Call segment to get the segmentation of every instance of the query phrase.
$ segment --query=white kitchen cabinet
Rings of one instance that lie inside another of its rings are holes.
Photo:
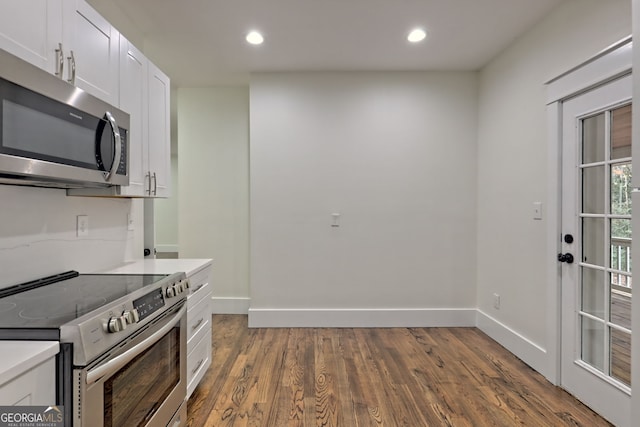
[[[56,75],[99,98],[113,105],[118,105],[119,32],[84,0],[0,0],[0,47],[30,63]]]
[[[130,126],[128,135],[129,149],[129,185],[95,189],[91,188],[69,189],[66,194],[84,196],[135,197],[169,197],[171,185],[170,148],[170,80],[161,70],[145,57],[143,53],[125,38],[120,36],[119,98],[120,102],[120,109],[130,114]]]
[[[63,44],[66,59],[64,77],[67,81],[101,99],[115,106],[119,106],[119,72],[119,32],[104,18],[84,0],[63,0],[63,14],[62,18]]]
[[[211,302],[212,288],[210,283],[211,267],[207,267],[188,277],[190,284],[190,292],[187,303],[187,399],[190,397],[196,387],[202,379],[211,364],[212,349],[211,342],[212,327],[211,322]]]
[[[120,195],[127,196],[145,196],[148,185],[146,178],[148,174],[148,102],[148,60],[141,52],[122,36],[120,44],[121,55],[120,72],[120,108],[130,114],[130,125],[128,137],[129,147],[129,173],[130,181],[129,186],[120,188]]]
[[[0,368],[0,405],[5,406],[18,405],[22,406],[43,405],[52,405],[56,403],[56,368],[55,357],[59,350],[59,343],[47,341],[0,341],[0,351],[3,355],[3,362]]]
[[[62,0],[23,0],[19,1],[11,0],[0,0],[0,47],[16,56],[54,75],[58,69],[56,50],[62,42]]]
[[[129,164],[130,186],[104,189],[83,189],[68,191],[69,195],[84,195],[138,197],[169,197],[171,193],[170,140],[170,80],[159,68],[152,63],[115,28],[84,0],[0,0],[0,47],[21,58],[49,72],[59,75],[65,80],[101,99],[129,113],[131,117],[129,137]]]
[[[148,170],[150,183],[149,195],[155,197],[170,197],[170,191],[171,176],[170,159],[170,79],[157,67],[149,61],[149,71],[148,90],[149,94],[148,103],[149,108],[148,115]]]

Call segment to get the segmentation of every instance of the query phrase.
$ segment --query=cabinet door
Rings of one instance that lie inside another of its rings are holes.
[[[63,36],[66,57],[64,78],[71,81],[74,85],[115,106],[119,105],[118,89],[119,49],[119,32],[104,18],[83,0],[63,0]],[[71,64],[75,61],[75,75]]]
[[[170,197],[171,174],[170,165],[170,82],[168,77],[158,68],[150,62],[149,67],[149,161],[149,167],[152,177],[152,195],[159,197]]]
[[[55,51],[58,47],[58,43],[62,42],[62,7],[61,0],[23,0],[19,1],[11,0],[0,0],[0,48],[5,50],[36,66],[53,74],[56,70],[56,55]]]
[[[128,187],[122,187],[122,194],[130,196],[147,196],[149,187],[148,174],[148,137],[147,133],[148,119],[148,61],[145,56],[126,39],[121,36],[120,45],[121,58],[120,63],[120,108],[130,114],[130,126],[128,139],[129,145],[129,167],[130,183]]]

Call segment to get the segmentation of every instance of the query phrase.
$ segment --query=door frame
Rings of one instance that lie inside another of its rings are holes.
[[[547,147],[548,151],[547,208],[547,255],[550,260],[547,265],[547,305],[548,311],[546,328],[548,339],[546,351],[548,356],[545,377],[555,385],[560,385],[561,379],[561,300],[561,265],[555,258],[562,248],[561,242],[562,230],[561,212],[562,204],[562,117],[563,103],[567,100],[630,73],[632,69],[632,42],[631,35],[613,44],[585,62],[545,83],[547,91],[547,116],[548,130]]]

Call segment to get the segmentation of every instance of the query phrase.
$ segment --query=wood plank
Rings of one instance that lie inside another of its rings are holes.
[[[559,426],[609,426],[607,422],[563,390],[552,385],[546,379],[476,328],[290,329],[247,329],[247,316],[233,315],[213,315],[213,363],[188,402],[188,426],[224,426],[303,427],[457,426],[514,425]],[[623,343],[618,358],[628,357]]]

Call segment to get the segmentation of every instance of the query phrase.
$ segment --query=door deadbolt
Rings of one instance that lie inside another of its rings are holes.
[[[574,262],[574,258],[572,254],[571,253],[567,253],[565,254],[559,253],[557,258],[559,262],[564,262],[568,264],[572,264]]]

